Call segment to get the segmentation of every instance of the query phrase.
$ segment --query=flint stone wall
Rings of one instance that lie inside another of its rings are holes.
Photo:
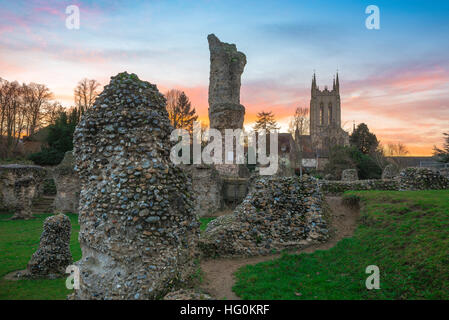
[[[441,189],[449,189],[449,179],[447,178],[439,172],[426,168],[419,168],[411,167],[405,169],[400,172],[399,177],[399,186],[400,190],[418,190]]]
[[[194,210],[198,217],[210,215],[222,209],[223,203],[222,194],[223,182],[215,168],[209,165],[189,165],[182,168],[191,175],[192,181],[192,187],[194,194]]]
[[[43,192],[43,181],[47,175],[47,171],[43,167],[31,165],[25,165],[12,164],[0,166],[0,209],[15,210],[13,219],[27,219],[32,217],[31,208],[32,200],[41,196]]]
[[[342,175],[341,180],[344,181],[354,181],[358,180],[358,174],[356,169],[346,169],[342,171]]]
[[[323,193],[328,194],[340,194],[351,190],[355,191],[372,190],[389,190],[393,191],[399,189],[399,185],[398,181],[393,179],[386,180],[374,179],[369,180],[345,181],[320,180],[318,182]]]
[[[394,191],[409,190],[426,190],[449,189],[449,180],[439,173],[425,168],[407,168],[402,170],[398,176],[393,179],[381,179],[349,181],[337,181],[319,180],[319,184],[322,191],[327,194],[339,194],[351,190],[355,191],[370,190],[390,190]]]
[[[45,219],[38,249],[32,256],[27,267],[27,275],[31,277],[37,277],[56,278],[65,275],[66,268],[71,264],[73,260],[70,250],[71,224],[70,219],[66,216],[62,214],[51,216]]]
[[[279,250],[300,247],[314,241],[325,241],[328,237],[327,223],[323,215],[322,195],[314,178],[299,179],[298,177],[262,177],[256,181],[251,191],[244,200],[231,215],[221,216],[209,223],[205,232],[201,237],[200,247],[205,256],[209,257],[226,256],[247,256],[268,254],[275,250]]]
[[[53,178],[55,182],[57,193],[53,204],[55,212],[68,213],[78,213],[78,209],[80,193],[81,190],[80,183],[78,176],[74,169],[74,160],[72,151],[67,151],[63,160],[53,171]]]
[[[137,75],[124,72],[114,76],[96,100],[94,106],[85,113],[74,134],[74,156],[81,183],[79,214],[80,229],[79,238],[83,258],[77,263],[81,272],[80,289],[75,292],[78,299],[158,299],[189,280],[195,271],[194,262],[199,231],[199,224],[194,213],[191,182],[181,169],[170,162],[170,135],[172,130],[165,107],[165,99],[155,85],[139,80]]]

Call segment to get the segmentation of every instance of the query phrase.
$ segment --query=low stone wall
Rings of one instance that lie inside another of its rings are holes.
[[[449,189],[449,179],[444,176],[439,172],[426,168],[419,168],[412,167],[404,169],[400,172],[399,177],[399,190],[414,190]]]
[[[205,257],[230,256],[248,256],[269,254],[274,250],[280,250],[300,247],[314,241],[325,241],[328,237],[327,223],[323,215],[322,202],[322,195],[314,178],[284,177],[263,177],[256,180],[252,189],[243,202],[236,209],[233,214],[221,216],[208,224],[206,231],[202,234],[199,245]]]
[[[74,169],[74,160],[72,151],[67,151],[63,160],[53,171],[53,176],[56,186],[57,194],[53,205],[54,207],[54,211],[60,213],[78,213],[78,209],[81,186],[78,176]]]
[[[12,164],[0,166],[0,209],[16,210],[15,218],[21,218],[22,213],[28,216],[22,218],[31,218],[31,200],[42,195],[43,191],[43,181],[47,175],[47,171],[43,167],[31,165],[25,165]]]
[[[330,194],[340,194],[346,191],[350,191],[351,190],[355,191],[370,190],[399,190],[399,184],[397,180],[391,179],[387,180],[373,179],[371,180],[342,181],[323,180],[319,180],[318,183],[323,193]]]
[[[406,168],[400,172],[398,176],[393,179],[373,180],[340,181],[319,180],[320,187],[323,192],[329,194],[339,194],[351,190],[355,191],[368,190],[394,190],[398,191],[403,190],[426,190],[449,189],[449,179],[448,179],[437,171],[433,171],[426,168]]]

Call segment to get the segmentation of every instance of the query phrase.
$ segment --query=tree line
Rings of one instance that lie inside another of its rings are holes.
[[[21,157],[21,142],[37,133],[40,129],[61,123],[61,118],[70,118],[77,123],[86,109],[92,106],[95,99],[98,94],[98,89],[101,85],[95,80],[82,79],[77,85],[74,91],[74,95],[75,105],[69,108],[64,108],[61,103],[55,100],[53,92],[44,84],[32,83],[27,84],[25,83],[21,84],[17,81],[10,81],[0,78],[0,159]]]

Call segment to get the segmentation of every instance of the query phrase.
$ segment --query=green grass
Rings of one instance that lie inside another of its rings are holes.
[[[342,240],[330,250],[298,255],[284,254],[280,259],[243,267],[236,273],[237,281],[233,289],[237,295],[244,299],[449,299],[449,190],[430,191],[391,192],[383,191],[349,192],[345,193],[361,196],[362,209],[360,221],[353,237]],[[368,276],[365,272],[367,265],[377,265],[380,269],[380,290],[366,290],[365,281]]]
[[[40,279],[38,280],[27,280],[11,281],[3,279],[5,275],[13,271],[26,269],[27,264],[31,257],[38,247],[44,219],[51,214],[47,214],[35,215],[35,219],[25,221],[23,220],[8,220],[13,214],[0,214],[0,300],[11,299],[65,299],[72,291],[65,288],[65,278],[53,280]],[[81,258],[81,252],[78,241],[79,226],[77,214],[68,214],[71,220],[72,225],[71,246],[72,255],[75,262]],[[200,229],[204,231],[207,225],[214,217],[200,218],[201,225]]]
[[[26,221],[22,220],[7,221],[11,214],[0,214],[0,300],[9,299],[65,299],[72,291],[65,288],[65,278],[52,280],[25,280],[11,281],[3,279],[3,276],[13,271],[26,269],[28,262],[38,246],[43,226],[43,220],[51,214],[45,214],[35,215],[36,219]],[[79,224],[78,226],[78,216],[74,214],[68,214],[71,220],[72,225],[71,246],[72,255],[75,262],[81,258],[81,252],[78,241]]]
[[[201,232],[205,231],[206,228],[208,223],[213,220],[217,218],[215,217],[201,217],[200,219],[199,217],[200,224],[201,222],[200,228]]]

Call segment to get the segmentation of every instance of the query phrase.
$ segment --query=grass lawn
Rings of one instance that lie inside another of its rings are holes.
[[[38,247],[44,219],[51,214],[47,214],[35,215],[35,219],[26,221],[22,220],[8,221],[12,214],[0,214],[0,300],[11,299],[66,299],[67,295],[73,291],[65,288],[65,278],[53,280],[28,280],[10,281],[3,279],[5,275],[13,271],[26,269],[27,264],[31,257]],[[75,262],[81,258],[81,252],[78,241],[78,234],[79,230],[78,217],[76,214],[68,214],[71,220],[72,225],[71,246],[72,255]],[[200,218],[201,225],[200,229],[204,231],[207,225],[213,218]]]
[[[35,215],[35,219],[25,221],[21,220],[7,221],[13,214],[0,214],[0,300],[9,299],[66,299],[67,295],[73,291],[65,288],[65,279],[47,280],[26,280],[10,281],[3,279],[4,275],[16,270],[21,270],[26,269],[28,262],[38,246],[43,227],[43,220],[51,214],[45,214]],[[78,216],[74,214],[68,214],[72,222],[71,249],[72,255],[75,262],[81,258],[81,252],[78,241],[79,226],[77,221]]]
[[[286,254],[276,260],[243,267],[236,273],[237,281],[233,289],[238,296],[244,299],[449,299],[449,190],[428,191],[391,192],[383,191],[347,192],[359,195],[363,204],[360,221],[353,237],[341,241],[330,250],[296,255]],[[380,290],[366,290],[365,281],[368,276],[365,272],[367,265],[377,265],[380,269]]]

